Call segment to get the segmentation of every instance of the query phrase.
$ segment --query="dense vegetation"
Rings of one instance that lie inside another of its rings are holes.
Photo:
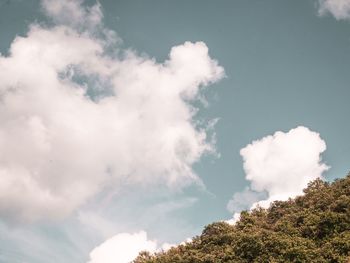
[[[318,179],[310,183],[304,191],[305,195],[286,201],[276,201],[267,209],[258,208],[250,212],[241,212],[241,219],[233,226],[223,222],[218,222],[206,226],[201,235],[194,238],[192,242],[172,248],[166,252],[162,252],[152,255],[146,252],[141,253],[134,263],[203,263],[244,262],[331,262],[350,262],[350,173],[345,179],[339,179],[332,183],[328,183]]]

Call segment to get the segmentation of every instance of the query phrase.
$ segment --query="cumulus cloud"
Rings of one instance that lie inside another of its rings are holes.
[[[330,14],[334,16],[337,20],[345,20],[350,19],[350,1],[348,0],[318,0],[318,11],[319,15],[323,15]]]
[[[31,221],[43,218],[62,218],[101,190],[122,183],[164,183],[170,186],[181,185],[198,180],[191,167],[204,154],[214,150],[205,126],[201,126],[193,120],[197,110],[190,103],[200,97],[201,90],[206,86],[223,78],[224,70],[209,56],[207,47],[204,42],[188,43],[171,48],[168,60],[158,64],[154,59],[139,55],[131,50],[121,50],[110,37],[103,33],[99,37],[87,27],[83,29],[78,24],[70,25],[64,17],[68,9],[72,22],[86,19],[102,26],[99,6],[84,8],[81,1],[63,1],[43,0],[43,5],[47,13],[52,16],[57,24],[51,27],[32,25],[25,37],[17,37],[11,45],[9,56],[0,56],[0,216],[25,221]]]
[[[303,190],[310,181],[320,177],[329,167],[322,162],[321,155],[326,149],[326,145],[318,133],[311,131],[305,127],[300,126],[287,132],[283,132],[279,131],[274,134],[252,142],[245,147],[240,151],[244,164],[244,170],[246,174],[246,179],[250,182],[250,186],[244,192],[235,194],[233,198],[228,205],[231,210],[237,212],[236,208],[241,208],[243,204],[251,204],[251,208],[259,205],[266,208],[272,201],[279,200],[286,200],[301,194]],[[267,193],[267,199],[259,201],[255,201],[259,193]],[[241,200],[237,201],[239,197]]]
[[[148,240],[146,232],[142,231],[134,234],[124,233],[118,234],[111,238],[92,250],[90,254],[90,259],[87,263],[128,263],[135,259],[141,251],[147,251],[151,253],[155,252],[157,249],[157,243],[154,241]]]

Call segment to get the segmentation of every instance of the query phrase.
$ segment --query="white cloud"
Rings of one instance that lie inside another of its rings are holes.
[[[207,46],[202,42],[193,43],[187,42],[171,49],[168,60],[163,63],[156,63],[154,59],[141,56],[129,50],[121,51],[117,45],[113,46],[115,52],[107,53],[115,42],[105,34],[104,27],[100,38],[87,29],[79,30],[61,20],[64,10],[70,10],[72,19],[91,19],[92,9],[83,8],[80,1],[59,1],[45,0],[43,4],[59,25],[48,27],[33,25],[25,37],[17,37],[12,43],[9,56],[0,56],[0,168],[0,216],[21,221],[31,221],[43,218],[62,218],[107,186],[112,188],[119,183],[165,183],[170,186],[179,186],[198,180],[191,167],[203,154],[214,151],[205,127],[200,127],[193,119],[197,110],[189,103],[199,98],[201,89],[223,77],[223,69],[209,56]]]
[[[147,232],[141,231],[133,234],[127,233],[121,233],[114,236],[108,239],[100,245],[93,249],[90,253],[90,258],[88,263],[128,263],[135,259],[141,251],[146,251],[152,254],[156,252],[167,251],[172,248],[177,246],[177,244],[164,243],[160,245],[155,241],[147,239]],[[179,244],[184,245],[193,241],[190,237],[185,240]]]
[[[326,145],[318,133],[309,130],[308,128],[300,126],[287,132],[283,132],[279,131],[274,134],[255,141],[243,148],[240,152],[244,162],[244,170],[246,174],[246,179],[251,183],[250,188],[242,193],[237,193],[238,197],[244,198],[239,203],[251,203],[255,197],[256,192],[267,192],[268,199],[256,202],[251,206],[254,207],[258,204],[263,207],[267,207],[272,201],[279,200],[286,200],[290,197],[292,198],[298,195],[302,194],[302,190],[307,186],[308,182],[320,177],[329,167],[322,162],[321,155],[326,149]],[[236,209],[237,198],[234,197],[229,203],[229,205],[235,204]]]
[[[90,259],[88,263],[128,263],[135,259],[141,251],[147,251],[151,253],[156,252],[157,248],[157,242],[149,240],[148,241],[146,232],[142,231],[141,232],[132,234],[126,233],[117,234],[100,245],[92,250],[90,254]]]
[[[319,15],[323,15],[330,14],[334,16],[337,20],[345,20],[350,19],[350,1],[348,0],[318,0],[318,11]]]

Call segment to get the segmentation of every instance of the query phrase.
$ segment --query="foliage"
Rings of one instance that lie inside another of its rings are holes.
[[[344,262],[350,262],[350,173],[346,178],[337,180],[331,184],[318,179],[310,183],[304,191],[305,195],[284,201],[276,201],[267,209],[258,208],[250,212],[245,211],[241,213],[241,219],[234,225],[230,225],[224,222],[218,222],[206,226],[201,235],[193,238],[192,242],[176,246],[165,252],[160,252],[153,255],[143,251],[133,263],[208,263],[239,262],[317,262],[321,263]]]

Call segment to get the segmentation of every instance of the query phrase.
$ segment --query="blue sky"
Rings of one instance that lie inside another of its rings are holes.
[[[199,233],[203,226],[214,221],[236,219],[240,210],[298,195],[310,180],[320,177],[330,180],[345,176],[349,170],[350,146],[349,98],[350,66],[350,2],[346,0],[271,1],[121,1],[101,0],[98,4],[94,1],[18,0],[2,0],[0,4],[0,88],[1,92],[0,109],[0,191],[0,262],[127,262],[141,249],[155,251],[183,241]]]

